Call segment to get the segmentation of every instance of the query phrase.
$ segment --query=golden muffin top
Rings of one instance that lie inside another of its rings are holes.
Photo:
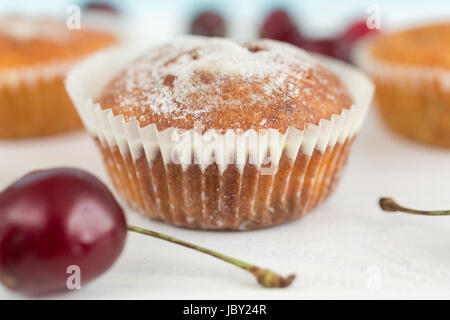
[[[160,131],[172,127],[183,129],[193,129],[195,121],[200,121],[203,132],[212,129],[222,130],[231,129],[260,129],[273,128],[283,132],[291,126],[302,130],[307,123],[318,124],[321,119],[329,119],[352,105],[352,99],[338,77],[306,52],[288,44],[270,40],[258,40],[241,44],[228,39],[196,37],[181,37],[169,43],[147,52],[129,65],[111,80],[97,100],[103,109],[111,108],[115,115],[123,115],[126,121],[138,120],[141,127],[154,123]]]
[[[117,42],[117,37],[110,33],[91,30],[85,28],[79,29],[68,29],[64,21],[53,20],[49,19],[39,19],[27,17],[4,17],[0,19],[0,70],[12,69],[32,66],[53,63],[64,62],[78,59],[99,49],[107,47]]]
[[[394,33],[379,36],[372,45],[371,50],[371,54],[375,57],[381,60],[398,64],[437,67],[450,69],[450,23],[437,24],[417,27]]]

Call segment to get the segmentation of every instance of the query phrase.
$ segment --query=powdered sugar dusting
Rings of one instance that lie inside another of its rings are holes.
[[[291,83],[297,79],[302,79],[317,62],[306,52],[285,44],[269,40],[259,40],[242,44],[227,39],[184,36],[176,39],[172,43],[148,52],[130,66],[119,76],[120,81],[116,84],[121,87],[122,92],[119,102],[122,107],[134,108],[139,106],[158,114],[169,115],[174,119],[185,117],[189,115],[197,118],[211,110],[223,107],[226,99],[226,94],[222,89],[226,88],[225,81],[231,78],[241,81],[243,87],[255,82],[265,82],[263,90],[249,95],[242,102],[242,107],[254,104],[262,99],[275,93],[280,88],[289,88],[289,95],[298,97],[302,93]],[[208,93],[209,100],[198,104],[201,109],[179,107],[182,102],[188,102],[192,99],[202,100],[202,92]],[[210,99],[212,95],[217,98]]]

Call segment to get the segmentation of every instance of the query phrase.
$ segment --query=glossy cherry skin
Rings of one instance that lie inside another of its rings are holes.
[[[206,11],[201,13],[195,17],[191,24],[191,28],[190,33],[196,35],[212,37],[224,37],[226,34],[226,28],[225,21],[219,13],[212,11]]]
[[[124,246],[127,231],[125,217],[122,209],[106,186],[93,175],[77,169],[63,168],[32,172],[17,181],[0,193],[0,280],[8,287],[17,292],[34,295],[59,290],[67,290],[67,280],[73,273],[68,273],[68,266],[79,266],[81,287],[102,274],[116,261]]]
[[[289,15],[285,10],[279,9],[271,12],[265,19],[261,28],[260,34],[261,38],[265,38],[296,44],[301,41],[302,37],[295,24]]]

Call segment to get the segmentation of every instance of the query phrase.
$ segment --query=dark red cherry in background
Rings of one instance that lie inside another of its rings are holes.
[[[351,61],[351,54],[355,44],[359,40],[369,34],[377,32],[379,30],[367,28],[366,20],[359,20],[353,23],[340,35],[334,38],[309,38],[301,34],[295,23],[286,10],[278,9],[273,11],[265,18],[260,31],[261,38],[268,38],[285,42],[292,44],[309,51],[326,55],[349,62]]]
[[[333,56],[336,48],[336,40],[331,38],[327,39],[318,39],[308,38],[302,35],[294,21],[286,10],[280,9],[271,12],[265,19],[260,32],[260,37],[286,42],[292,44],[309,51],[331,56]]]
[[[214,11],[204,11],[197,15],[192,21],[190,29],[190,33],[196,35],[212,37],[224,37],[226,34],[226,27],[225,22],[221,15]]]
[[[286,42],[293,44],[299,43],[302,37],[295,23],[291,17],[286,10],[278,9],[271,12],[265,19],[261,27],[260,34],[260,38],[266,38]]]
[[[331,38],[327,39],[307,39],[305,38],[300,42],[296,44],[298,46],[308,51],[318,53],[329,56],[334,57],[335,52],[338,44],[336,40]]]
[[[371,33],[379,31],[376,29],[370,29],[368,28],[366,20],[359,20],[348,26],[348,27],[341,37],[340,41],[344,41],[348,43],[348,44],[352,44],[363,37]]]
[[[120,12],[117,8],[110,4],[105,2],[91,1],[93,2],[89,2],[84,5],[84,9],[87,11],[93,11],[97,12],[106,13],[114,15],[116,15]]]
[[[349,62],[351,61],[351,55],[355,45],[357,41],[361,40],[361,39],[370,34],[375,34],[379,31],[376,29],[369,29],[366,20],[361,19],[355,22],[348,26],[348,27],[337,40],[338,45],[336,47],[334,56],[342,60]]]
[[[68,271],[69,266],[79,266],[81,284],[82,286],[98,276],[111,266],[119,256],[124,246],[127,229],[124,213],[119,205],[105,185],[92,175],[77,169],[62,168],[34,172],[23,177],[0,193],[0,280],[11,289],[26,294],[39,294],[57,290],[67,290],[67,280],[71,275]]]

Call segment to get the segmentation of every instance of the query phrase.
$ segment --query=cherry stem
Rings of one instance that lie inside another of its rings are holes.
[[[209,255],[236,266],[249,272],[254,276],[260,285],[271,288],[284,288],[289,286],[293,281],[296,275],[292,274],[286,277],[283,277],[272,271],[267,269],[263,269],[254,265],[236,259],[214,251],[185,241],[174,238],[174,237],[157,232],[131,225],[127,225],[127,230],[139,233],[160,239],[180,245]]]
[[[403,207],[398,204],[391,198],[380,198],[379,203],[380,207],[385,211],[394,212],[400,211],[398,212],[403,212],[411,214],[423,215],[434,216],[439,216],[450,215],[450,210],[441,210],[429,211],[417,210]]]

